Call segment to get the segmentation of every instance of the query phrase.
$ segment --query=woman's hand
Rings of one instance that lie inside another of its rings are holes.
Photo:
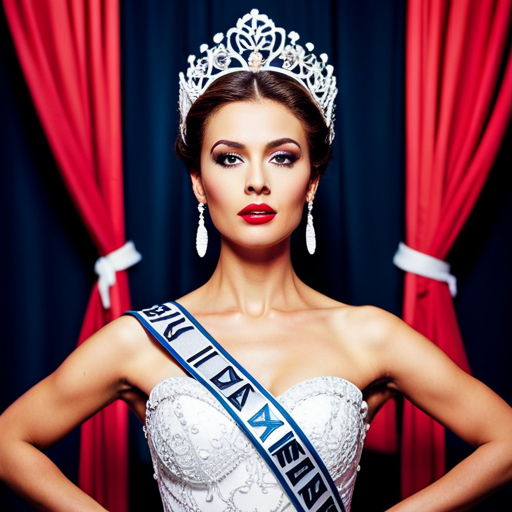
[[[74,351],[55,372],[24,394],[0,416],[0,477],[30,504],[40,510],[63,511],[97,511],[106,510],[69,481],[42,452],[67,434],[85,420],[129,390],[126,377],[129,366],[136,357],[140,340],[146,335],[133,319],[122,317],[102,329]]]
[[[382,373],[389,377],[389,387],[401,393],[415,405],[477,449],[474,453],[436,482],[393,507],[391,511],[452,511],[467,510],[501,485],[512,479],[512,409],[498,396],[486,386],[461,370],[437,347],[397,318],[376,309],[370,316],[374,316],[372,330],[378,329],[380,341],[374,345],[374,354]]]

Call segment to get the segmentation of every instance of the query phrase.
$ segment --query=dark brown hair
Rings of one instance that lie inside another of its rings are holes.
[[[262,99],[266,99],[277,102],[285,107],[300,120],[306,135],[311,163],[311,178],[315,179],[324,173],[331,155],[331,148],[329,142],[329,132],[322,114],[307,90],[292,78],[280,73],[266,71],[255,73],[247,71],[240,71],[223,76],[212,83],[204,93],[192,105],[186,117],[186,141],[182,140],[181,134],[176,138],[175,149],[177,155],[186,165],[189,172],[193,170],[200,173],[200,160],[201,148],[207,123],[211,116],[227,103],[239,101],[258,101]]]

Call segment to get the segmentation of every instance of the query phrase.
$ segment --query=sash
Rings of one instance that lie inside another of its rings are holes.
[[[345,512],[344,506],[334,483],[323,462],[305,434],[276,399],[206,332],[190,313],[177,303],[170,302],[137,312],[129,310],[125,313],[136,317],[152,336],[167,349],[184,370],[206,387],[233,418],[263,458],[298,512]]]

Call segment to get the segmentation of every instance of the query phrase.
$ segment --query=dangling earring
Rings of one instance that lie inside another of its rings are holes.
[[[202,258],[205,254],[207,250],[208,240],[208,234],[204,222],[204,210],[206,205],[202,203],[198,204],[199,217],[199,221],[196,236],[196,248],[198,255]]]
[[[311,199],[308,203],[308,209],[306,231],[306,244],[308,252],[312,255],[315,253],[316,245],[316,239],[315,230],[313,224],[313,218],[312,214],[313,202]]]

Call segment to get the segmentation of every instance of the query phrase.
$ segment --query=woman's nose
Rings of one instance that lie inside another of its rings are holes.
[[[245,190],[246,194],[256,194],[258,195],[265,194],[265,195],[270,193],[270,188],[267,177],[266,173],[262,165],[258,164],[252,164],[248,170],[246,178]]]

